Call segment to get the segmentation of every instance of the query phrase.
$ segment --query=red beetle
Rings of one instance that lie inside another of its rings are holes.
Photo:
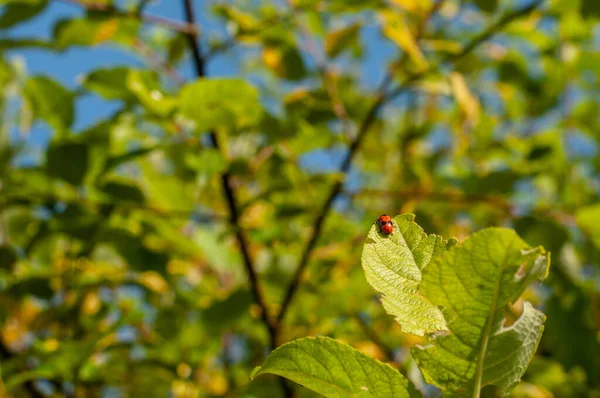
[[[392,218],[386,214],[382,214],[377,221],[378,226],[379,225],[381,232],[382,232],[388,235],[392,233],[393,231],[393,225]]]

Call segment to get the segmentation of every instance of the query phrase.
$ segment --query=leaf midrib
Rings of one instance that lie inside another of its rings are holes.
[[[476,368],[473,396],[475,398],[480,398],[480,391],[482,387],[482,382],[485,357],[493,323],[494,316],[497,308],[499,295],[501,290],[502,274],[507,265],[508,257],[513,245],[512,239],[506,251],[505,257],[499,269],[496,284],[485,327],[482,333],[482,340],[481,347],[478,358]]]

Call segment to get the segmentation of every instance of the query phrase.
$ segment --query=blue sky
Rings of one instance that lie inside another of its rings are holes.
[[[144,67],[146,61],[141,57],[117,47],[104,45],[95,47],[71,47],[62,53],[40,49],[31,49],[12,51],[8,57],[18,57],[23,60],[30,75],[47,75],[55,79],[70,89],[77,89],[79,78],[96,69],[120,65],[136,67]],[[398,51],[394,46],[380,39],[378,30],[374,23],[365,25],[362,34],[365,54],[364,61],[359,65],[361,78],[364,85],[372,89],[382,80],[385,62]],[[54,25],[60,20],[82,16],[86,13],[81,7],[56,0],[52,0],[44,12],[39,16],[3,33],[1,37],[35,37],[52,40]],[[93,94],[86,94],[77,97],[73,131],[79,131],[107,117],[117,110],[122,105],[117,101],[107,101]],[[309,153],[302,162],[308,171],[319,172],[330,172],[339,168],[345,152],[344,148],[334,148],[329,151],[322,150]],[[27,151],[18,162],[26,165],[39,157],[52,137],[52,132],[44,122],[37,122],[26,137]],[[244,74],[240,67],[244,51],[234,50],[212,58],[207,67],[208,76],[223,76]],[[195,1],[198,23],[202,29],[203,37],[218,35],[223,38],[227,36],[223,22],[211,15],[210,7],[217,1]],[[146,13],[184,22],[184,12],[181,1],[165,0],[155,0],[145,8]],[[179,66],[180,73],[188,81],[194,79],[194,71],[190,59],[186,58]],[[157,28],[153,25],[146,25],[147,32]],[[280,87],[291,88],[294,85],[285,84]],[[305,59],[309,66],[311,60]]]

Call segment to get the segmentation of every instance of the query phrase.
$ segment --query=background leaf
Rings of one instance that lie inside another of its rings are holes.
[[[199,130],[207,131],[217,127],[235,127],[239,128],[251,126],[259,122],[262,112],[258,100],[258,91],[248,83],[240,79],[233,79],[217,78],[215,79],[201,79],[187,85],[182,90],[180,94],[181,110],[182,114],[188,118],[197,122]]]

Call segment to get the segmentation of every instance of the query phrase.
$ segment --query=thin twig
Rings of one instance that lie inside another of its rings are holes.
[[[137,15],[142,15],[144,11],[145,7],[147,7],[151,0],[139,0],[139,2],[136,8],[136,11],[135,11]]]
[[[174,68],[166,63],[159,54],[155,52],[152,48],[145,43],[139,38],[136,38],[134,45],[135,48],[147,58],[152,66],[156,69],[164,73],[176,84],[180,86],[184,84],[185,80],[176,68]]]
[[[216,220],[227,218],[221,215],[209,213],[199,213],[192,209],[185,209],[165,210],[145,204],[125,201],[114,201],[98,200],[87,198],[69,198],[57,196],[41,192],[33,194],[29,194],[26,196],[13,196],[6,198],[0,202],[1,206],[7,206],[15,204],[47,204],[62,203],[68,205],[80,205],[91,208],[106,207],[115,207],[119,210],[127,210],[131,211],[135,210],[146,211],[153,213],[159,217],[172,218],[188,219],[192,217],[198,222],[213,222]]]
[[[516,19],[517,19],[530,13],[544,3],[544,0],[537,0],[522,8],[511,11],[506,13],[495,22],[475,37],[465,45],[459,53],[454,54],[450,53],[445,60],[454,62],[458,61],[471,52],[482,43],[486,41],[501,30],[505,26]]]
[[[121,10],[108,3],[102,2],[92,2],[80,0],[54,0],[81,7],[89,11],[96,11],[123,17],[135,18],[145,23],[159,25],[167,28],[176,31],[192,36],[196,36],[200,33],[194,24],[183,23],[151,14],[139,13],[135,10],[129,11]]]
[[[307,244],[301,256],[298,267],[284,296],[280,311],[277,315],[277,323],[281,324],[301,283],[306,266],[320,236],[324,221],[331,209],[335,199],[342,191],[344,179],[340,179],[332,188],[321,210],[315,220],[314,228]],[[406,91],[414,81],[422,78],[439,68],[430,68],[425,71],[420,71],[410,75],[398,86],[386,94],[380,93],[370,108],[358,131],[356,139],[351,143],[339,173],[346,177],[357,151],[374,121],[380,109]],[[483,32],[464,46],[461,52],[441,61],[441,63],[447,62],[454,63],[470,53],[481,43],[488,39],[507,24],[519,17],[527,14],[542,4],[543,0],[539,0],[534,3],[523,8],[507,13]],[[389,81],[387,75],[383,82]]]
[[[404,198],[414,200],[427,200],[437,202],[441,202],[464,206],[475,204],[484,204],[498,209],[509,214],[514,213],[514,207],[511,201],[499,196],[489,195],[482,195],[472,194],[468,195],[458,191],[433,191],[417,187],[410,189],[398,190],[389,190],[367,189],[354,193],[346,193],[350,196],[355,197],[385,197]]]
[[[315,219],[313,231],[303,252],[298,266],[290,284],[284,296],[277,318],[278,323],[282,322],[297,291],[301,283],[304,272],[314,248],[320,236],[324,221],[328,214],[333,204],[334,200],[341,191],[344,181],[340,179],[333,186],[321,210]],[[356,138],[351,143],[348,151],[340,169],[340,173],[344,175],[348,173],[353,159],[372,123],[376,120],[376,116],[380,109],[384,104],[386,100],[385,95],[379,95],[374,103],[370,108],[358,131]]]
[[[275,324],[270,318],[267,305],[262,291],[252,258],[251,258],[247,241],[239,222],[240,215],[236,196],[231,183],[231,177],[228,170],[221,175],[222,185],[229,210],[229,222],[234,231],[239,244],[254,300],[261,310],[261,318],[268,331],[270,340],[270,345],[273,350],[276,346],[276,329]],[[189,44],[192,52],[194,65],[198,77],[203,77],[206,75],[205,68],[205,61],[201,54],[200,48],[194,36],[188,36]],[[187,23],[191,25],[195,25],[195,15],[192,0],[183,0]],[[216,132],[212,131],[210,134],[210,140],[213,147],[218,150],[222,150]]]

